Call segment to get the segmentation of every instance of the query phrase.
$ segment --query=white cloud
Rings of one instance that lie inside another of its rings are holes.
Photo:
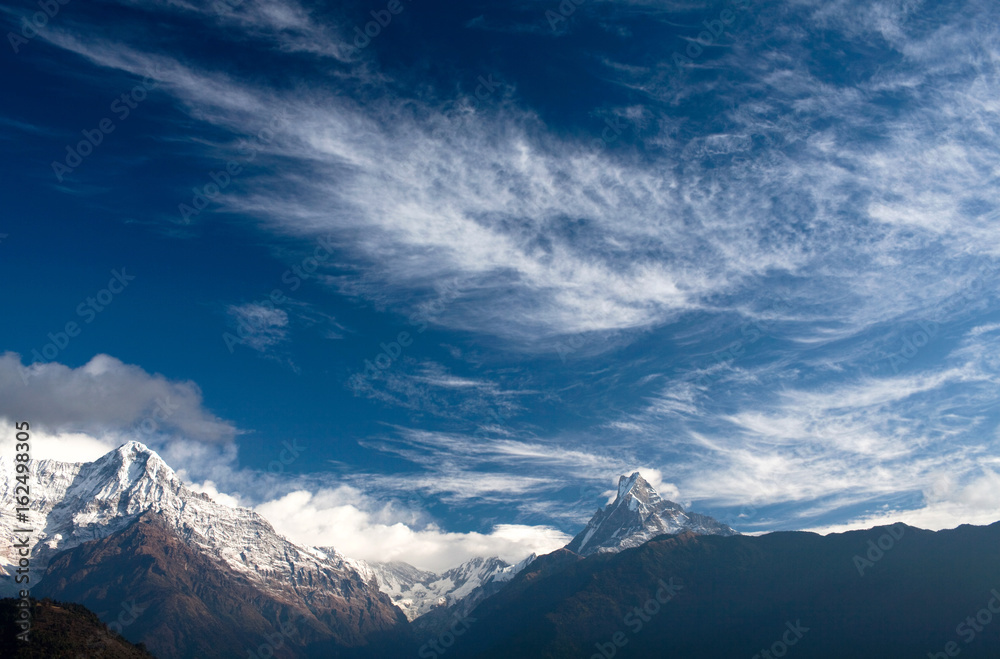
[[[29,446],[32,459],[43,460],[48,459],[69,462],[89,462],[95,460],[120,445],[119,436],[113,434],[96,437],[80,432],[50,432],[41,427],[34,425],[29,417],[15,417],[9,418],[0,418],[0,455],[12,456],[15,452],[16,436],[17,431],[15,424],[27,421],[29,425]]]
[[[532,553],[543,554],[565,545],[571,537],[550,527],[498,523],[489,533],[448,532],[426,521],[427,514],[419,509],[402,507],[397,503],[385,503],[351,486],[319,487],[315,491],[298,489],[256,505],[255,510],[266,518],[278,532],[299,544],[334,547],[346,556],[374,561],[403,560],[423,569],[443,571],[475,556],[498,556],[512,563]],[[218,503],[231,507],[247,506],[269,490],[294,487],[296,479],[285,476],[279,484],[268,474],[235,469],[235,447],[231,443],[222,453],[203,443],[171,441],[157,451],[171,467],[188,466],[175,469],[178,476],[191,491],[205,494]],[[32,459],[71,462],[92,462],[131,439],[145,439],[126,434],[111,433],[96,437],[81,433],[50,433],[33,426],[30,430]],[[0,455],[13,456],[16,433],[13,423],[0,418]],[[216,476],[226,485],[207,479],[196,483],[191,476],[191,471]],[[242,487],[246,493],[232,492],[231,487]],[[503,486],[498,478],[494,485]]]
[[[1000,517],[1000,474],[992,470],[984,469],[982,475],[964,480],[964,485],[960,485],[957,478],[949,474],[942,474],[936,482],[924,492],[924,505],[918,508],[885,510],[855,518],[843,523],[805,529],[824,534],[891,524],[901,522],[920,528],[932,530],[950,529],[960,524],[987,525],[997,522]],[[994,462],[1000,467],[1000,459]]]
[[[941,262],[960,273],[972,255],[996,258],[991,221],[965,212],[966,201],[991,198],[1000,146],[992,70],[969,76],[964,68],[995,35],[985,32],[971,38],[952,24],[917,39],[907,33],[909,11],[880,4],[862,15],[840,4],[827,8],[804,6],[771,10],[804,27],[841,29],[856,37],[875,30],[923,68],[900,67],[854,85],[835,85],[792,57],[778,57],[770,45],[753,58],[737,48],[722,58],[749,77],[739,85],[652,78],[644,89],[653,100],[669,104],[704,90],[730,107],[725,133],[694,135],[686,145],[664,135],[649,138],[664,149],[655,165],[618,150],[595,150],[555,136],[536,116],[498,95],[495,113],[464,112],[438,99],[354,99],[317,88],[285,94],[130,45],[52,31],[47,38],[100,64],[140,73],[159,62],[164,87],[184,102],[194,117],[242,136],[255,134],[267,117],[285,117],[284,129],[265,151],[284,162],[280,172],[260,169],[252,187],[230,197],[228,209],[262,217],[274,231],[297,236],[333,233],[342,237],[364,277],[330,279],[345,290],[407,308],[414,294],[447,279],[457,279],[462,293],[433,320],[448,326],[502,336],[525,347],[541,336],[655,326],[713,301],[757,289],[774,273],[790,274],[805,299],[824,299],[821,316],[842,326],[834,339],[927,306],[954,293],[961,280],[941,277]],[[919,96],[895,117],[877,112],[883,93],[915,93],[934,88],[934,97]],[[252,4],[248,16],[266,15],[273,27],[308,24],[305,11],[290,4],[274,15]],[[769,36],[750,29],[740,37],[750,53]],[[362,67],[351,70],[371,84],[385,84],[385,76]],[[793,49],[808,33],[804,30],[781,33]],[[853,139],[856,132],[886,135],[879,141]],[[759,91],[760,103],[743,103],[747,90]],[[749,151],[759,136],[768,143],[761,153]],[[337,39],[317,38],[325,49]]]
[[[498,556],[510,562],[518,561],[531,553],[546,553],[566,544],[570,537],[552,528],[517,525],[498,525],[488,533],[462,533],[446,532],[432,524],[417,528],[412,527],[415,513],[396,509],[389,505],[379,505],[354,488],[343,486],[314,492],[299,490],[257,506],[255,510],[269,520],[278,531],[298,543],[314,546],[332,546],[346,556],[373,561],[404,561],[423,569],[443,571],[475,556]]]
[[[231,508],[239,507],[242,505],[239,498],[219,491],[216,484],[212,480],[207,480],[202,483],[187,482],[187,474],[182,470],[177,470],[178,477],[185,481],[185,486],[195,492],[201,493],[206,495],[216,502]]]
[[[782,510],[769,522],[815,526],[815,520],[839,514],[855,518],[846,525],[856,528],[876,520],[908,522],[942,528],[960,523],[986,523],[1000,517],[988,494],[999,459],[993,413],[998,388],[997,367],[989,347],[995,340],[989,331],[971,331],[960,345],[931,369],[892,376],[850,378],[816,386],[793,382],[769,396],[736,397],[736,411],[709,414],[713,402],[709,396],[689,400],[694,409],[676,428],[674,436],[679,446],[671,475],[685,496],[725,506],[778,506]],[[642,424],[655,428],[639,432],[657,433],[653,422],[665,413],[660,400],[654,398],[643,413],[633,415]],[[905,509],[879,510],[880,502],[923,495],[924,503]],[[857,515],[859,506],[872,510],[871,514]],[[668,384],[663,390],[669,397],[673,388]],[[966,488],[956,483],[975,483]]]
[[[283,50],[292,52],[301,51],[327,56],[346,61],[352,59],[352,51],[356,50],[349,46],[346,39],[338,38],[337,31],[314,20],[307,8],[293,0],[213,0],[206,2],[188,2],[184,0],[118,0],[123,4],[147,8],[198,14],[203,21],[213,21],[230,27],[235,26],[242,28],[245,35],[278,43]]]
[[[201,391],[195,383],[188,381],[172,381],[159,374],[149,374],[140,367],[126,364],[108,355],[98,354],[86,364],[75,369],[53,362],[23,366],[19,354],[7,352],[0,357],[0,418],[11,420],[29,420],[37,428],[59,436],[65,433],[84,433],[93,437],[126,433],[149,436],[159,433],[172,433],[193,440],[209,442],[227,442],[235,437],[237,430],[232,424],[217,417],[204,408]]]
[[[615,490],[619,475],[639,470],[671,495],[677,494],[672,485],[663,482],[659,470],[643,467],[634,469],[621,450],[592,452],[569,447],[566,442],[536,441],[493,437],[491,433],[479,436],[398,428],[398,436],[377,441],[364,441],[362,445],[396,455],[421,468],[420,473],[395,475],[365,474],[362,478],[389,492],[419,492],[426,496],[438,496],[448,502],[494,502],[518,507],[533,506],[562,489],[584,483],[602,483]]]
[[[688,79],[615,64],[615,78],[666,108],[705,93],[718,100],[722,127],[681,139],[678,121],[664,120],[647,141],[643,159],[625,149],[593,151],[545,126],[539,116],[498,95],[495,112],[470,111],[435,98],[355,98],[323,88],[273,89],[218,72],[225,68],[150,51],[149,46],[49,30],[44,37],[101,65],[143,74],[158,63],[163,86],[200,122],[232,132],[234,144],[218,146],[219,158],[272,117],[285,117],[285,126],[225,208],[260,217],[274,233],[303,237],[334,232],[364,275],[326,280],[340,289],[400,310],[421,305],[410,299],[454,278],[459,292],[431,318],[436,323],[506,338],[523,348],[555,334],[657,326],[691,310],[732,310],[753,318],[744,301],[777,282],[794,290],[795,310],[781,315],[797,351],[814,351],[886,326],[935,314],[937,323],[984,306],[996,278],[995,194],[1000,148],[997,33],[990,4],[972,2],[947,10],[938,29],[909,19],[916,3],[797,2],[760,9],[760,30],[747,29],[714,66],[739,70],[733,81]],[[721,414],[705,405],[704,390],[692,384],[663,391],[645,413],[619,422],[656,450],[664,424],[706,419],[716,427],[679,430],[673,441],[689,450],[671,478],[686,496],[737,504],[764,499],[826,510],[904,491],[930,492],[943,475],[973,475],[996,450],[983,435],[984,399],[995,396],[995,374],[983,371],[995,349],[984,341],[963,348],[979,361],[918,375],[852,381],[818,390],[793,382],[773,400],[758,392]],[[426,469],[420,477],[381,481],[401,490],[408,485],[458,498],[484,496],[506,500],[557,484],[525,469],[529,465],[588,477],[639,462],[632,454],[612,458],[552,441],[471,442],[465,437],[410,435],[402,446],[378,445]],[[796,54],[820,30],[864,42],[886,39],[900,60],[838,84]],[[305,13],[288,4],[279,14],[253,15],[293,50],[298,42],[285,28],[306,29]],[[258,342],[265,349],[283,340],[287,319],[272,318]],[[807,358],[831,371],[857,365],[841,355]],[[388,82],[385,75],[360,68],[355,73],[374,87]],[[751,381],[765,369],[743,364],[733,378]],[[439,388],[456,390],[463,380],[438,376]],[[492,460],[503,468],[485,476],[478,467]],[[781,357],[791,379],[800,364]],[[976,498],[957,496],[956,505],[972,506]],[[267,168],[266,158],[281,158],[282,168]]]
[[[259,352],[266,352],[287,340],[289,320],[288,314],[284,310],[257,303],[248,303],[240,305],[231,305],[227,308],[227,312],[235,324],[236,335],[241,343]]]

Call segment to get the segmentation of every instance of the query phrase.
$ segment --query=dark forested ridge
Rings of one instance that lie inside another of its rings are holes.
[[[104,624],[97,615],[82,605],[45,599],[39,600],[31,599],[31,627],[28,643],[15,638],[21,630],[15,624],[19,599],[0,599],[0,657],[7,659],[75,659],[97,657],[104,659],[153,659],[153,655],[147,652],[142,645],[134,645]]]
[[[565,550],[541,558],[516,577],[505,590],[485,601],[472,612],[473,626],[446,651],[449,657],[497,658],[650,657],[751,658],[765,650],[775,656],[821,659],[950,656],[987,659],[1000,658],[1000,522],[986,527],[963,526],[950,530],[933,532],[902,525],[823,536],[801,532],[779,532],[756,537],[697,536],[689,533],[656,538],[638,548],[581,558]]]

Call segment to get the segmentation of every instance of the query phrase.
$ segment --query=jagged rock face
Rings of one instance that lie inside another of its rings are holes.
[[[661,498],[648,482],[637,472],[628,477],[620,476],[617,499],[607,507],[597,512],[584,529],[565,547],[571,551],[585,556],[600,552],[615,552],[638,546],[659,535],[692,532],[697,534],[730,536],[739,534],[730,527],[710,517],[696,513],[686,512],[681,505]]]
[[[29,523],[38,541],[32,556],[32,588],[39,582],[50,589],[48,567],[69,551],[87,544],[106,541],[111,548],[125,540],[125,530],[133,529],[138,519],[152,520],[187,551],[207,561],[206,565],[229,576],[218,581],[245,582],[255,595],[237,609],[247,612],[262,607],[273,615],[284,608],[301,609],[305,618],[319,621],[316,636],[336,645],[363,646],[371,635],[407,628],[405,618],[386,596],[370,584],[337,552],[297,546],[276,533],[269,523],[250,509],[226,507],[186,488],[160,457],[139,442],[130,442],[91,463],[75,464],[41,460],[31,466],[32,500]],[[13,520],[4,516],[0,521],[3,548],[0,557],[0,584],[6,593],[13,593]],[[184,572],[191,560],[175,564],[164,558],[161,570]],[[7,497],[14,478],[0,479],[0,496]],[[212,603],[199,599],[202,603],[190,610],[211,610]],[[0,473],[12,471],[9,463],[0,458]],[[106,547],[105,557],[115,555],[115,550]],[[237,614],[236,627],[246,623]],[[170,556],[189,556],[178,550]],[[119,560],[124,560],[124,553],[118,549]]]

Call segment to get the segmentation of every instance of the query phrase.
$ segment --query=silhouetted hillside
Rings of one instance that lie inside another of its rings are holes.
[[[81,657],[105,659],[153,659],[153,655],[146,651],[142,645],[134,645],[106,626],[97,615],[82,605],[55,601],[48,599],[32,600],[32,616],[30,642],[25,643],[17,639],[16,635],[20,630],[15,624],[18,599],[0,599],[0,657],[7,659],[77,659]]]
[[[598,657],[750,658],[775,646],[773,655],[814,659],[873,659],[942,657],[949,642],[963,659],[997,659],[1000,655],[1000,525],[985,527],[962,526],[954,530],[931,532],[901,525],[825,536],[808,533],[774,533],[762,536],[664,536],[615,555],[600,554],[581,559],[564,550],[540,559],[515,578],[509,587],[484,602],[472,612],[471,629],[446,650],[449,657],[549,659]]]

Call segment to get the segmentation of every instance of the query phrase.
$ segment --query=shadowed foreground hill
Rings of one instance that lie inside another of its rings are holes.
[[[20,630],[15,624],[17,600],[10,598],[0,600],[0,657],[7,659],[77,659],[81,657],[100,657],[104,659],[154,659],[152,655],[113,632],[92,612],[82,605],[44,599],[39,601],[32,599],[32,626],[29,643],[17,640],[16,635]]]
[[[564,549],[539,559],[514,579],[508,588],[483,602],[472,613],[471,627],[447,651],[447,657],[596,658],[718,658],[780,656],[816,659],[867,659],[947,657],[946,647],[965,659],[997,659],[1000,655],[1000,522],[987,527],[962,526],[952,530],[933,532],[902,525],[825,536],[799,532],[784,532],[755,537],[698,536],[688,533],[657,538],[635,549],[583,558]]]

